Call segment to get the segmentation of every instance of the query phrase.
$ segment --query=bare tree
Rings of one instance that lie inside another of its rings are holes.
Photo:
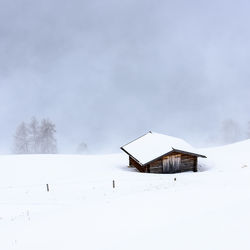
[[[86,154],[88,151],[88,147],[86,143],[83,142],[79,144],[76,151],[78,155],[79,154]]]
[[[29,125],[29,133],[30,149],[30,153],[35,153],[33,154],[39,153],[41,152],[40,147],[40,139],[41,141],[40,134],[40,127],[39,123],[35,117],[33,117]]]
[[[41,123],[38,122],[36,118],[32,118],[31,122],[27,126],[24,122],[19,125],[16,131],[14,138],[14,152],[18,154],[52,154],[57,153],[57,145],[56,141],[55,136],[56,131],[55,126],[52,122],[47,119],[43,119]]]
[[[14,153],[19,154],[28,154],[29,152],[29,145],[28,130],[27,125],[23,122],[17,127],[16,132],[14,138],[15,139],[14,144]]]
[[[57,144],[56,140],[54,136],[56,132],[55,125],[51,121],[47,119],[43,119],[40,126],[40,145],[41,153],[44,154],[52,154],[57,153]]]

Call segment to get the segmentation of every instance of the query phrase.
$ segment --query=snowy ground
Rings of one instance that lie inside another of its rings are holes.
[[[0,250],[14,249],[23,250],[93,250],[110,250],[147,249],[166,250],[185,249],[196,250],[207,249],[211,250],[250,249],[250,140],[222,147],[201,150],[203,154],[207,155],[208,159],[200,160],[200,171],[196,173],[190,172],[178,174],[147,174],[139,173],[132,169],[127,168],[128,157],[124,154],[97,156],[75,156],[63,155],[41,156],[37,155],[29,156],[0,156]],[[116,180],[116,189],[112,188],[112,179]],[[50,187],[50,192],[45,191],[47,182]]]

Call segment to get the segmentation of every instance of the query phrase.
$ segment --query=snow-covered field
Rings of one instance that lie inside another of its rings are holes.
[[[16,249],[21,250],[124,250],[134,249],[153,250],[172,250],[179,249],[202,250],[207,249],[211,250],[250,249],[250,140],[222,147],[200,150],[209,158],[200,160],[199,172],[195,173],[191,172],[176,174],[143,174],[127,167],[128,161],[126,154],[92,156],[62,155],[0,156],[0,250]],[[45,189],[48,182],[50,193]],[[114,179],[116,188],[111,187]]]

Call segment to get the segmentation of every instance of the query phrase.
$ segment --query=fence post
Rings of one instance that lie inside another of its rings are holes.
[[[47,192],[49,192],[49,184],[46,184]]]
[[[115,180],[113,180],[113,188],[115,188]]]

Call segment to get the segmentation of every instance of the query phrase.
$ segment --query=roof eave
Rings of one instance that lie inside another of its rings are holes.
[[[140,162],[134,157],[129,153],[121,147],[121,149],[125,152],[135,160],[141,165],[144,166],[153,162],[157,160],[174,152],[185,154],[196,156],[196,157],[207,158],[205,155],[202,155],[186,151],[179,150],[172,148],[172,150],[158,157],[143,164]]]
[[[174,152],[179,152],[180,153],[187,154],[199,157],[204,158],[208,158],[204,155],[198,154],[186,151],[179,150],[174,148],[172,148]]]
[[[143,164],[132,155],[122,147],[120,147],[120,149],[130,156],[133,160],[134,160],[139,164],[142,166],[144,166],[144,164]]]
[[[152,133],[151,131],[148,132],[140,136],[135,139],[134,139],[126,144],[120,147],[120,149],[124,150],[124,147],[135,141],[148,134],[149,133],[153,134]]]

